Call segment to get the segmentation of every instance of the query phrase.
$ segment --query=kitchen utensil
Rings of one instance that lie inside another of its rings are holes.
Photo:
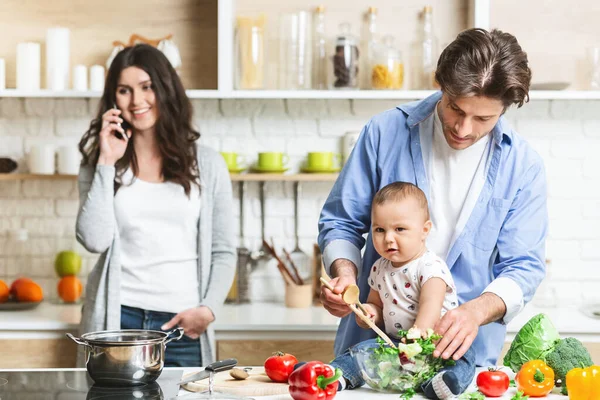
[[[351,283],[342,294],[344,301],[348,304],[356,304],[359,309],[366,315],[369,314],[362,304],[359,299],[360,291],[357,285]]]
[[[6,302],[2,303],[0,303],[0,311],[26,310],[37,308],[41,302],[18,302],[14,300],[7,300]]]
[[[238,396],[258,396],[281,395],[288,394],[289,388],[288,384],[273,382],[266,374],[263,367],[255,367],[248,371],[249,377],[244,380],[237,380],[233,378],[228,374],[220,373],[214,375],[213,390],[220,393]],[[184,389],[194,392],[202,392],[208,390],[209,386],[208,380],[190,382],[183,386]]]
[[[237,365],[237,359],[233,358],[223,360],[212,363],[205,367],[203,371],[187,376],[178,383],[180,386],[185,384],[191,382],[202,380],[208,378],[211,374],[232,369],[233,367]]]
[[[293,271],[296,282],[300,285],[304,285],[304,282],[300,275],[298,270],[292,258],[290,253],[284,248],[282,250],[288,261],[289,261]]]
[[[296,285],[297,283],[292,275],[288,270],[283,262],[279,257],[276,252],[274,248],[269,245],[266,241],[263,241],[263,246],[268,252],[277,262],[277,267],[287,285]]]
[[[265,182],[259,182],[259,198],[261,213],[261,231],[262,245],[260,249],[252,253],[252,259],[255,261],[261,260],[265,261],[271,258],[271,254],[268,247],[266,242],[265,227],[265,217],[266,213],[265,208],[265,197],[264,190]]]
[[[348,305],[352,311],[372,329],[392,348],[396,348],[396,346],[388,336],[362,311],[358,309],[356,303],[348,303],[345,298],[343,293],[342,297]],[[333,287],[323,278],[319,279],[323,285],[333,292]],[[355,298],[352,293],[349,297],[351,299]]]
[[[239,244],[237,250],[237,262],[235,280],[229,293],[227,299],[228,302],[243,303],[249,302],[249,277],[252,266],[252,261],[251,254],[247,247],[245,247],[244,226],[245,215],[244,210],[244,198],[246,183],[242,181],[238,182],[239,202]]]
[[[288,284],[285,288],[285,306],[289,308],[309,308],[312,304],[312,285],[308,284],[301,285],[293,284]]]
[[[290,255],[291,260],[293,260],[293,265],[297,268],[299,277],[303,276],[308,278],[310,275],[310,257],[302,251],[299,245],[299,196],[301,191],[300,182],[294,182],[294,224],[295,246]]]
[[[183,328],[178,328],[168,332],[145,330],[127,330],[99,331],[84,334],[78,338],[67,332],[66,336],[76,343],[85,347],[86,368],[91,378],[98,384],[129,386],[147,384],[155,381],[161,374],[164,364],[164,356],[166,344],[174,340],[179,340],[184,334]],[[179,332],[178,336],[170,337],[174,332]]]

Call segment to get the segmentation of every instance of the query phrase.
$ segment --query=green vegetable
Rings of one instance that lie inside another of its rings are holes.
[[[588,351],[578,339],[569,337],[559,341],[551,352],[546,355],[544,359],[547,364],[554,370],[555,376],[555,380],[560,380],[563,385],[563,390],[565,390],[565,383],[566,375],[572,368],[585,368],[593,365],[593,362]]]
[[[460,400],[485,400],[486,398],[484,394],[479,391],[475,391],[473,392],[465,393],[461,394],[458,398]]]
[[[402,393],[401,398],[403,400],[410,400],[416,393],[414,389],[407,389]]]
[[[525,400],[529,399],[529,396],[524,396],[524,393],[522,391],[518,391],[510,400]]]
[[[521,367],[525,362],[537,359],[544,359],[547,353],[551,351],[560,339],[558,332],[548,317],[544,314],[538,314],[528,321],[517,334],[504,358],[504,365],[511,368],[515,373],[519,371]]]
[[[516,387],[516,383],[515,380],[510,380],[509,383],[509,387]]]

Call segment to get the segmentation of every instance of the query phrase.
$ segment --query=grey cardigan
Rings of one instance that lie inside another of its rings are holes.
[[[101,254],[96,265],[90,273],[86,284],[85,301],[80,329],[81,333],[105,330],[120,330],[120,276],[121,272],[120,253],[120,241],[114,211],[114,190],[115,168],[111,166],[82,166],[78,178],[80,205],[76,225],[76,238],[89,252]],[[235,271],[236,259],[234,239],[232,207],[232,186],[226,165],[223,159],[217,152],[202,146],[198,146],[198,163],[200,174],[201,209],[198,226],[198,272],[200,305],[208,307],[217,318],[232,283]],[[210,324],[207,331],[200,336],[202,363],[206,365],[215,361],[214,330]],[[83,362],[80,351],[79,366]]]

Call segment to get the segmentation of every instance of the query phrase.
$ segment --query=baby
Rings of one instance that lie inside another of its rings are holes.
[[[394,339],[399,340],[398,330],[409,330],[409,337],[424,335],[449,310],[457,307],[458,303],[455,285],[448,267],[442,259],[426,248],[426,240],[432,226],[429,216],[427,199],[422,191],[412,183],[396,182],[386,186],[376,193],[372,203],[372,239],[375,250],[382,256],[370,269],[368,281],[371,288],[367,301],[364,305],[372,320]],[[447,399],[464,392],[471,383],[475,373],[475,352],[471,349],[454,365],[443,369],[420,387],[429,399]],[[332,361],[331,365],[344,371],[340,389],[361,387],[364,382],[348,350]],[[357,315],[357,324],[363,328],[370,329]]]

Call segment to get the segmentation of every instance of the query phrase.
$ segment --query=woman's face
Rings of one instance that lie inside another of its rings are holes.
[[[134,131],[140,133],[153,131],[158,119],[158,110],[150,76],[143,69],[133,66],[126,68],[122,71],[117,85],[116,96],[117,107],[122,111],[121,117],[131,123]]]

